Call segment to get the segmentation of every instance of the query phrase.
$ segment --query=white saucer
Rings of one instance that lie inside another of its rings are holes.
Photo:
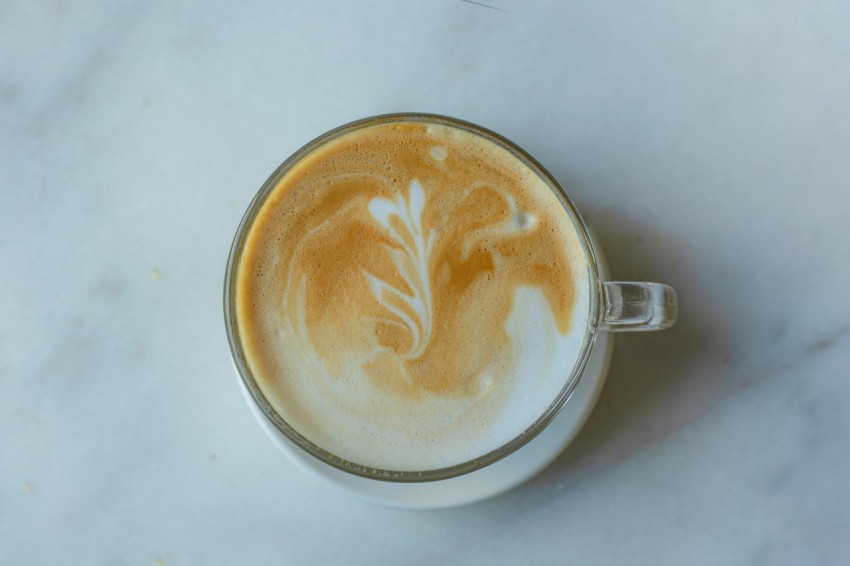
[[[552,462],[575,437],[590,414],[601,391],[608,371],[614,339],[613,335],[604,332],[599,334],[584,373],[572,395],[555,418],[537,437],[509,456],[475,472],[441,481],[417,483],[395,483],[369,479],[347,473],[326,464],[304,451],[289,440],[270,423],[251,398],[241,379],[239,379],[248,404],[260,425],[278,447],[299,465],[335,486],[369,502],[393,507],[415,509],[434,509],[468,504],[500,494],[528,480]]]

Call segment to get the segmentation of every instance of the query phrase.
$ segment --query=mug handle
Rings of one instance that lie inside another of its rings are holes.
[[[674,325],[678,316],[677,294],[673,288],[665,284],[645,282],[629,282],[611,281],[602,283],[603,314],[600,329],[610,332],[650,331],[666,329]]]

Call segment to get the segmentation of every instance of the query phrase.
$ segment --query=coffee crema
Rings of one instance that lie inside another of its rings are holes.
[[[561,391],[577,363],[587,328],[589,293],[588,261],[574,220],[546,181],[507,149],[474,132],[442,124],[402,120],[357,128],[322,144],[291,167],[271,190],[248,229],[236,275],[236,318],[245,357],[258,386],[279,415],[308,440],[336,456],[362,466],[397,471],[426,471],[461,464],[493,451],[519,435],[541,416]]]

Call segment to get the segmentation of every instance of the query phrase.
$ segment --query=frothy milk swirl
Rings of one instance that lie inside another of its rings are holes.
[[[340,457],[364,466],[403,471],[423,471],[459,464],[494,450],[518,435],[541,415],[560,391],[575,365],[586,331],[589,288],[587,262],[574,222],[545,181],[502,147],[478,135],[453,127],[400,121],[352,131],[319,147],[290,169],[266,199],[249,230],[237,272],[237,324],[250,369],[267,399],[285,420],[313,443]]]

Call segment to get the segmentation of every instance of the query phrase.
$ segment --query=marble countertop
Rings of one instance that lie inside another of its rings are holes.
[[[582,2],[489,0],[493,7],[457,0],[406,2],[64,2],[60,0],[0,4],[0,431],[0,564],[493,564],[846,564],[850,555],[850,301],[850,3],[801,0],[691,3],[669,0]],[[600,237],[616,279],[667,281],[679,290],[682,317],[673,331],[621,338],[601,401],[575,443],[543,474],[505,495],[471,506],[432,512],[398,511],[370,505],[337,493],[291,464],[265,439],[242,398],[230,364],[221,311],[223,272],[231,237],[250,199],[273,169],[298,146],[336,125],[368,115],[409,110],[449,114],[489,127],[525,147],[566,186]]]

